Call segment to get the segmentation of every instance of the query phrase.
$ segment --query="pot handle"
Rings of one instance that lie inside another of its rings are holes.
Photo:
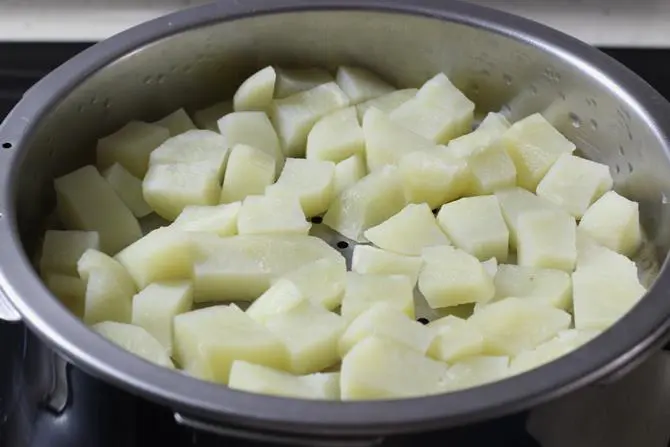
[[[262,431],[233,426],[226,426],[192,417],[183,414],[175,411],[174,416],[175,421],[180,425],[185,426],[200,431],[220,436],[231,437],[254,442],[258,442],[299,447],[372,447],[381,444],[383,438],[379,437],[371,437],[365,438],[361,437],[339,438],[315,437],[295,435],[285,433]]]
[[[21,316],[15,308],[9,299],[0,287],[0,321],[13,322],[17,322],[21,320]]]

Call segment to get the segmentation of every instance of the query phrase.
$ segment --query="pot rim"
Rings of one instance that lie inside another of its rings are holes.
[[[0,127],[0,143],[11,142],[13,149],[0,150],[0,285],[29,327],[75,365],[120,387],[189,414],[239,426],[305,434],[334,435],[357,435],[415,431],[450,427],[519,411],[589,384],[621,368],[646,351],[670,330],[670,278],[666,273],[667,258],[656,281],[643,300],[610,329],[575,351],[537,369],[493,383],[447,394],[398,400],[359,402],[319,402],[252,394],[197,380],[152,364],[126,352],[94,333],[53,298],[31,266],[18,237],[14,198],[17,172],[14,168],[25,155],[22,150],[37,123],[54,105],[87,77],[119,58],[157,40],[197,27],[259,15],[301,11],[364,10],[415,15],[462,23],[525,42],[553,54],[606,84],[641,116],[670,154],[670,104],[650,86],[631,71],[596,49],[569,36],[529,20],[484,7],[458,1],[422,0],[388,2],[383,0],[274,0],[246,0],[242,2],[219,2],[187,9],[139,25],[92,46],[58,68],[30,89]]]

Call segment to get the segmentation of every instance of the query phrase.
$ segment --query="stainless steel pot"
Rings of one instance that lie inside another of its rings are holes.
[[[231,95],[233,86],[255,69],[268,64],[336,67],[340,63],[361,64],[390,77],[399,86],[417,85],[438,71],[444,71],[477,103],[479,111],[504,110],[513,120],[539,110],[591,158],[611,165],[618,189],[640,203],[643,224],[649,238],[653,260],[664,262],[670,245],[670,105],[645,82],[616,62],[587,45],[536,23],[477,6],[444,0],[384,1],[247,0],[201,6],[146,23],[91,47],[53,72],[30,90],[0,128],[0,285],[5,298],[0,300],[0,317],[25,320],[29,327],[73,364],[114,384],[174,409],[177,421],[209,430],[259,438],[283,439],[294,445],[332,444],[344,440],[365,443],[385,434],[450,427],[521,410],[589,384],[631,364],[665,338],[670,328],[670,278],[664,267],[647,296],[614,327],[578,350],[544,367],[500,382],[450,394],[395,401],[344,403],[313,402],[248,394],[201,381],[152,365],[123,351],[89,331],[50,295],[31,266],[30,259],[35,250],[44,219],[55,203],[51,179],[92,160],[95,140],[132,119],[153,120],[178,107],[197,108]]]

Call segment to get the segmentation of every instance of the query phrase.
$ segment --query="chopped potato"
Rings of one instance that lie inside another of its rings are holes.
[[[479,355],[483,351],[484,343],[484,338],[480,331],[470,322],[452,315],[448,315],[439,319],[435,320],[428,324],[427,328],[434,331],[434,337],[429,347],[428,354],[432,358],[450,363],[463,358]]]
[[[229,148],[224,138],[216,132],[205,130],[192,130],[168,139],[151,153],[150,160],[150,168],[146,175],[148,177],[152,167],[157,165],[190,164],[202,164],[209,167],[216,172],[216,177],[220,183],[225,171]]]
[[[403,275],[384,275],[362,274],[348,272],[346,276],[346,285],[341,307],[341,314],[347,321],[351,321],[376,303],[385,302],[404,313],[410,318],[414,319],[414,305],[412,284],[409,278]]]
[[[572,305],[572,286],[569,273],[559,270],[502,264],[498,267],[494,282],[496,293],[496,299],[501,299],[512,296],[522,298],[527,298],[544,302],[561,309],[566,310],[570,309]]]
[[[518,231],[518,222],[520,217],[525,214],[536,211],[555,210],[559,209],[554,204],[520,187],[514,187],[501,189],[495,192],[495,195],[498,199],[504,219],[509,229],[510,242],[510,246],[513,250],[517,248]]]
[[[495,257],[493,257],[489,259],[481,262],[482,266],[487,273],[492,277],[494,278],[498,270],[498,263]]]
[[[170,136],[175,136],[197,128],[189,116],[182,107],[159,120],[153,123],[154,124],[166,128],[170,132]]]
[[[517,250],[518,264],[522,266],[556,269],[571,272],[574,268],[576,260],[576,223],[573,217],[564,212],[546,211],[523,213],[517,220],[518,230]]]
[[[274,94],[275,98],[280,99],[311,89],[320,85],[334,81],[333,76],[326,70],[319,68],[302,68],[294,69],[276,68],[276,75],[275,90]]]
[[[239,234],[301,234],[306,235],[312,226],[306,219],[297,197],[288,195],[267,196],[248,196],[243,202],[239,213],[237,225]]]
[[[458,158],[467,159],[485,149],[503,135],[510,125],[506,118],[499,113],[489,112],[481,123],[474,131],[449,141],[448,148],[449,153]]]
[[[291,282],[299,289],[303,296],[316,304],[320,304],[325,308],[332,311],[341,304],[346,282],[346,263],[343,257],[337,258],[333,257],[320,259],[289,272],[281,278]]]
[[[47,287],[59,300],[62,304],[76,316],[80,318],[84,318],[86,293],[86,284],[81,278],[58,273],[48,273],[44,276],[44,280]]]
[[[355,155],[364,154],[365,148],[364,134],[359,124],[356,112],[354,107],[348,107],[331,113],[323,117],[316,123],[308,134],[305,158],[330,161],[337,163]]]
[[[298,198],[306,217],[312,217],[324,213],[327,209],[333,197],[333,183],[335,171],[335,163],[328,161],[287,158],[283,170],[276,183],[267,188],[266,194],[271,195],[276,194],[293,196]]]
[[[482,195],[491,194],[498,190],[515,186],[516,182],[516,169],[514,163],[503,147],[497,144],[492,144],[487,147],[470,156],[467,160],[468,166],[472,174],[472,195]]]
[[[142,181],[131,174],[119,164],[115,163],[103,173],[104,178],[108,181],[115,191],[125,204],[137,218],[145,217],[153,212],[153,211],[143,198]]]
[[[510,373],[517,374],[540,366],[566,354],[576,349],[598,335],[599,331],[588,330],[569,329],[558,333],[554,338],[537,346],[533,349],[520,352],[510,363]]]
[[[251,318],[260,323],[264,323],[270,318],[276,315],[289,311],[300,304],[306,301],[306,298],[296,285],[289,280],[283,279],[279,279],[266,291],[247,308],[246,312]]]
[[[383,250],[375,247],[364,245],[357,245],[354,249],[352,257],[352,263],[351,270],[356,273],[365,274],[402,275],[409,277],[412,286],[416,285],[422,265],[422,259],[418,256],[407,256]]]
[[[100,250],[100,239],[98,233],[93,231],[79,231],[47,230],[44,236],[40,260],[40,271],[42,275],[49,273],[58,273],[66,275],[77,275],[77,262],[85,251],[89,249]]]
[[[174,222],[170,226],[175,229],[182,231],[209,232],[222,236],[230,236],[238,234],[238,217],[241,206],[241,202],[236,202],[210,206],[189,205],[185,207]]]
[[[255,73],[244,81],[235,93],[233,99],[233,107],[236,112],[243,111],[263,111],[269,108],[273,98],[274,94],[276,75],[274,67],[268,66]]]
[[[108,321],[93,324],[92,329],[104,337],[128,351],[148,361],[167,368],[174,368],[174,365],[162,345],[143,328],[129,324]]]
[[[224,116],[233,112],[233,105],[231,100],[221,101],[206,108],[196,111],[193,115],[193,121],[200,129],[214,131],[218,131],[217,121]]]
[[[339,86],[348,96],[352,105],[360,103],[389,93],[393,91],[393,87],[378,76],[368,70],[359,67],[341,66],[337,69],[336,77],[336,81]]]
[[[452,391],[471,387],[499,380],[508,375],[509,359],[507,356],[473,356],[458,361],[451,366],[444,377],[440,387],[442,391]]]
[[[230,203],[240,201],[251,195],[262,195],[267,187],[275,181],[275,161],[271,156],[264,152],[253,147],[241,144],[237,144],[232,148],[227,165],[220,196],[219,203]]]
[[[359,121],[362,121],[367,110],[373,107],[387,114],[391,113],[395,109],[415,96],[418,90],[415,88],[409,88],[407,89],[397,90],[363,102],[356,105],[357,114]]]
[[[333,182],[333,197],[339,196],[342,192],[355,184],[367,174],[367,170],[364,157],[360,155],[352,155],[352,156],[336,164]]]

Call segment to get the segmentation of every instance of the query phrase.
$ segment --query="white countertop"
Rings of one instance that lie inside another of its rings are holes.
[[[103,39],[122,30],[152,18],[192,5],[206,3],[206,0],[0,0],[0,41],[93,41]],[[501,9],[539,21],[595,45],[607,46],[670,47],[670,0],[470,0],[477,3]]]

